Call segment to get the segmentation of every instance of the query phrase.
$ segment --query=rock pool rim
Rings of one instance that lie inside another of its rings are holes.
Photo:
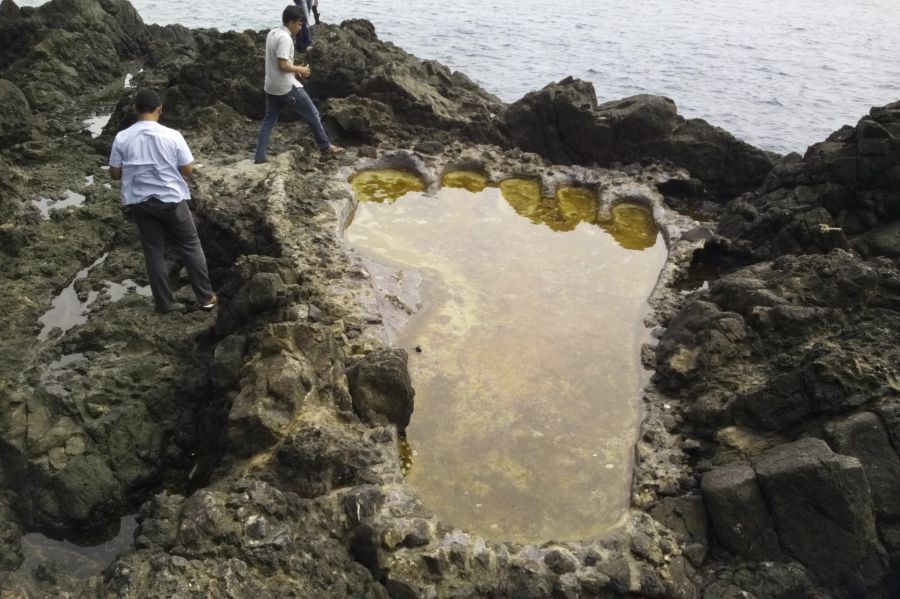
[[[441,187],[444,174],[460,170],[475,170],[485,174],[489,185],[496,185],[503,180],[513,178],[531,179],[539,183],[542,195],[552,198],[557,188],[571,186],[596,189],[599,213],[608,215],[611,206],[625,202],[640,205],[648,210],[666,246],[666,258],[650,294],[646,300],[647,306],[643,324],[653,334],[653,329],[658,328],[671,305],[682,300],[681,294],[673,291],[672,284],[687,266],[693,253],[703,243],[683,235],[701,226],[692,217],[675,212],[666,206],[656,186],[668,180],[684,178],[687,174],[683,170],[651,165],[635,174],[611,169],[547,164],[536,157],[532,159],[517,152],[505,153],[494,148],[470,146],[455,150],[456,156],[448,157],[448,153],[426,156],[404,150],[388,152],[376,158],[366,158],[342,169],[341,177],[345,185],[347,200],[335,204],[339,217],[337,234],[353,263],[361,267],[362,261],[358,252],[347,244],[345,232],[350,225],[360,200],[353,194],[352,177],[364,172],[385,169],[400,170],[420,178],[425,184],[424,195],[434,195]],[[637,526],[646,513],[637,506],[636,469],[632,468],[629,506],[615,525],[599,536],[561,542],[549,538],[541,542],[522,543],[471,533],[433,516],[448,529],[511,547],[541,547],[556,543],[587,543],[609,538],[621,531]],[[641,363],[644,376],[639,407],[641,414],[638,430],[638,442],[652,411],[663,411],[664,407],[655,405],[650,371]],[[367,324],[390,347],[393,342],[380,321]],[[414,496],[419,497],[414,486],[407,484]]]

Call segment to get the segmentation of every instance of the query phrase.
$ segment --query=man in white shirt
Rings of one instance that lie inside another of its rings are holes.
[[[134,96],[138,121],[115,136],[109,160],[110,174],[114,180],[122,180],[121,201],[126,210],[133,216],[139,232],[152,293],[157,311],[163,313],[185,310],[186,306],[175,301],[169,285],[168,274],[164,259],[165,244],[167,235],[173,240],[180,253],[198,302],[203,310],[211,310],[219,301],[211,289],[206,261],[187,202],[191,195],[186,181],[192,173],[194,159],[182,135],[178,132],[159,124],[162,107],[160,96],[152,89],[142,89]]]
[[[286,108],[292,110],[305,121],[312,131],[320,151],[327,155],[335,155],[343,153],[345,149],[331,143],[322,125],[318,112],[296,76],[308,77],[311,72],[309,66],[294,65],[294,40],[306,20],[299,6],[291,5],[284,9],[282,17],[283,26],[271,30],[267,35],[265,57],[265,77],[264,90],[266,94],[266,111],[259,134],[255,156],[255,163],[266,163],[266,155],[269,138],[282,110]]]

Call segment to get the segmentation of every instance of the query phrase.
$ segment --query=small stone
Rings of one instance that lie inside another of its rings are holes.
[[[84,453],[85,449],[85,442],[83,437],[79,436],[72,436],[67,441],[65,450],[66,454],[73,457]]]
[[[64,449],[60,447],[56,447],[51,449],[48,453],[49,462],[52,468],[56,470],[60,470],[65,467],[68,461],[68,457]]]

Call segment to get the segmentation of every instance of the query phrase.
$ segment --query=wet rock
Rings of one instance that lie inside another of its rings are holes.
[[[0,117],[0,149],[16,143],[27,141],[31,136],[32,119],[31,110],[26,97],[16,85],[6,79],[0,79],[0,103],[4,108]]]
[[[782,555],[775,531],[774,525],[769,514],[754,471],[748,464],[734,464],[717,468],[704,475],[701,486],[717,538],[729,550],[749,560],[760,561],[777,559]]]
[[[558,548],[550,551],[544,557],[544,562],[551,571],[559,575],[575,571],[579,565],[577,558],[565,549]]]
[[[863,468],[857,459],[832,452],[823,440],[808,438],[768,450],[753,461],[765,499],[771,510],[781,546],[787,555],[798,560],[828,584],[844,588],[853,593],[860,593],[879,584],[884,573],[884,554],[876,534],[872,499]],[[834,552],[833,547],[841,547],[841,552]]]
[[[347,373],[354,410],[359,416],[368,421],[394,424],[402,432],[408,424],[413,411],[414,393],[407,367],[407,353],[401,349],[390,349],[374,351],[353,363],[348,369]]]

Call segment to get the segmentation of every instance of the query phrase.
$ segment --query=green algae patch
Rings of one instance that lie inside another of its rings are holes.
[[[392,169],[378,169],[363,172],[354,176],[351,182],[354,193],[359,201],[382,203],[391,203],[408,193],[425,191],[425,184],[419,177],[409,172]]]
[[[409,192],[391,204],[360,201],[346,239],[369,260],[394,269],[422,274],[421,304],[392,342],[407,350],[417,404],[400,451],[404,472],[427,506],[452,525],[496,539],[524,542],[594,538],[621,520],[629,505],[633,450],[640,421],[640,400],[645,374],[640,365],[640,347],[649,337],[642,323],[648,298],[667,255],[661,236],[655,232],[652,246],[640,251],[630,250],[607,230],[593,190],[580,187],[564,188],[551,198],[543,198],[537,180],[512,179],[476,192],[446,184],[435,196]],[[607,221],[623,217],[621,209],[612,208]]]
[[[458,170],[456,171],[449,171],[442,176],[441,185],[444,187],[463,189],[475,193],[482,191],[488,186],[489,180],[485,174],[477,171],[465,170]]]

